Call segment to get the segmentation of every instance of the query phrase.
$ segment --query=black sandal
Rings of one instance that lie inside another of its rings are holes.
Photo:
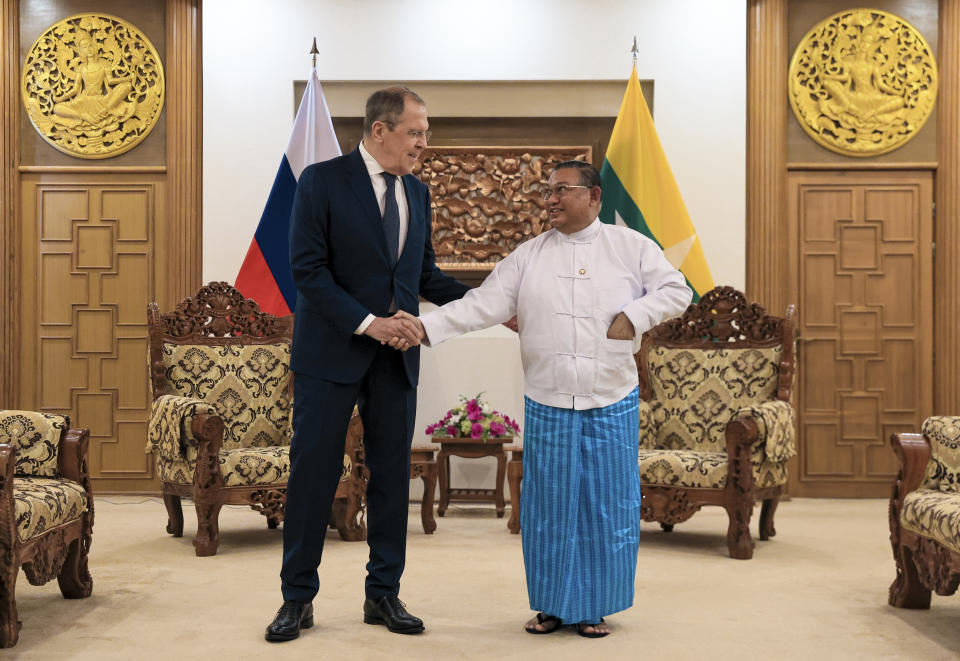
[[[551,615],[545,615],[542,613],[538,613],[536,617],[538,625],[548,625],[554,622],[556,623],[553,627],[542,630],[536,629],[534,624],[532,629],[530,626],[525,626],[525,632],[532,634],[550,634],[560,629],[563,624],[561,619]]]
[[[605,623],[605,621],[602,617],[598,623],[579,623],[576,625],[577,629],[577,633],[581,636],[589,638],[601,638],[609,635],[610,631],[604,632],[588,632],[584,629],[588,627],[595,627],[600,623]]]

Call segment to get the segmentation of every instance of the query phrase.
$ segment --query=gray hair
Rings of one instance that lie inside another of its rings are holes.
[[[377,121],[383,122],[392,130],[399,120],[404,111],[407,98],[425,107],[425,103],[421,97],[405,86],[394,86],[374,92],[366,101],[365,115],[363,129],[364,136],[371,135],[373,123]]]

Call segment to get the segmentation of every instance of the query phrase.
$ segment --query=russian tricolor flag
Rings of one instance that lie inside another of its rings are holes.
[[[303,169],[311,164],[333,158],[341,154],[328,109],[315,69],[308,82],[298,110],[290,138],[252,242],[236,279],[235,286],[245,297],[256,300],[264,312],[280,316],[290,315],[295,307],[297,292],[293,281],[289,258],[289,236],[290,218],[297,182]]]

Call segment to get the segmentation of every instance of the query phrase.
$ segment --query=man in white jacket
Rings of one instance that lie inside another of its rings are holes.
[[[693,297],[683,275],[666,260],[656,243],[632,229],[599,222],[602,192],[600,174],[590,165],[576,160],[559,164],[550,177],[546,193],[552,229],[523,244],[498,264],[478,289],[419,318],[429,347],[461,334],[502,323],[517,315],[525,382],[524,487],[521,514],[522,541],[530,606],[540,613],[525,625],[528,633],[552,633],[564,623],[575,624],[580,635],[600,638],[611,631],[602,617],[631,607],[641,518],[641,496],[638,465],[638,376],[633,358],[643,333],[662,321],[682,313]]]

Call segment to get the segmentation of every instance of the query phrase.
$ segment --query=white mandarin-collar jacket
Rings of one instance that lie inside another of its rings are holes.
[[[544,405],[582,410],[607,406],[624,398],[639,382],[633,355],[639,348],[640,336],[663,320],[681,314],[693,297],[683,275],[671,266],[655,242],[629,228],[601,223],[598,218],[587,228],[569,235],[554,229],[524,243],[497,265],[481,286],[470,291],[466,295],[420,317],[427,334],[424,344],[431,346],[461,334],[503,323],[517,313],[525,382],[525,395]],[[635,328],[635,340],[611,340],[605,336],[615,316],[622,310]]]

